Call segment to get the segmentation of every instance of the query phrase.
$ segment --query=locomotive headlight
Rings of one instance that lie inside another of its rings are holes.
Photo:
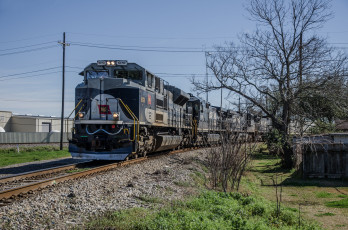
[[[119,113],[113,113],[112,117],[113,115],[113,119],[115,119],[115,120],[119,118]]]
[[[116,64],[116,62],[112,60],[108,60],[110,61],[106,61],[106,65],[109,66],[115,66]]]
[[[85,115],[85,113],[83,112],[79,112],[78,116],[79,116],[80,119],[83,119]]]

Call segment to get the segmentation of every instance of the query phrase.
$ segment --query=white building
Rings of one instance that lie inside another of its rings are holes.
[[[0,131],[11,132],[45,132],[60,131],[61,127],[61,117],[45,116],[39,115],[35,116],[31,115],[15,115],[11,112],[7,111],[0,111]],[[63,132],[71,132],[71,128],[73,127],[73,119],[68,119],[64,118],[64,127]]]

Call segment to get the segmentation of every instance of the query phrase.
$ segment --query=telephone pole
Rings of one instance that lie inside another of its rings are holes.
[[[206,77],[205,82],[206,86],[205,84],[206,90],[206,103],[208,103],[208,92],[209,94],[208,86],[209,82],[208,75],[208,56],[212,55],[208,52],[206,51],[205,52],[206,71]]]
[[[64,149],[63,148],[63,139],[64,115],[64,100],[65,82],[65,47],[70,45],[71,44],[67,44],[65,40],[65,31],[63,34],[63,42],[59,42],[61,41],[57,42],[62,45],[63,49],[63,57],[62,74],[62,104],[61,115],[61,119],[60,142],[60,150]]]

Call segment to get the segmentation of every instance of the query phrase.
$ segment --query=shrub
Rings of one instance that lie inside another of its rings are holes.
[[[266,210],[265,207],[258,204],[256,204],[252,207],[251,212],[253,216],[263,216]]]

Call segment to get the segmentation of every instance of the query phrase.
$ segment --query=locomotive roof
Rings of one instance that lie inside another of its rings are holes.
[[[117,65],[111,66],[101,65],[97,63],[92,63],[85,67],[83,71],[79,73],[79,75],[84,76],[84,71],[89,69],[98,70],[106,70],[111,69],[117,67],[130,69],[139,70],[146,70],[148,72],[152,73],[141,66],[135,63],[128,63],[128,61],[126,65]]]

